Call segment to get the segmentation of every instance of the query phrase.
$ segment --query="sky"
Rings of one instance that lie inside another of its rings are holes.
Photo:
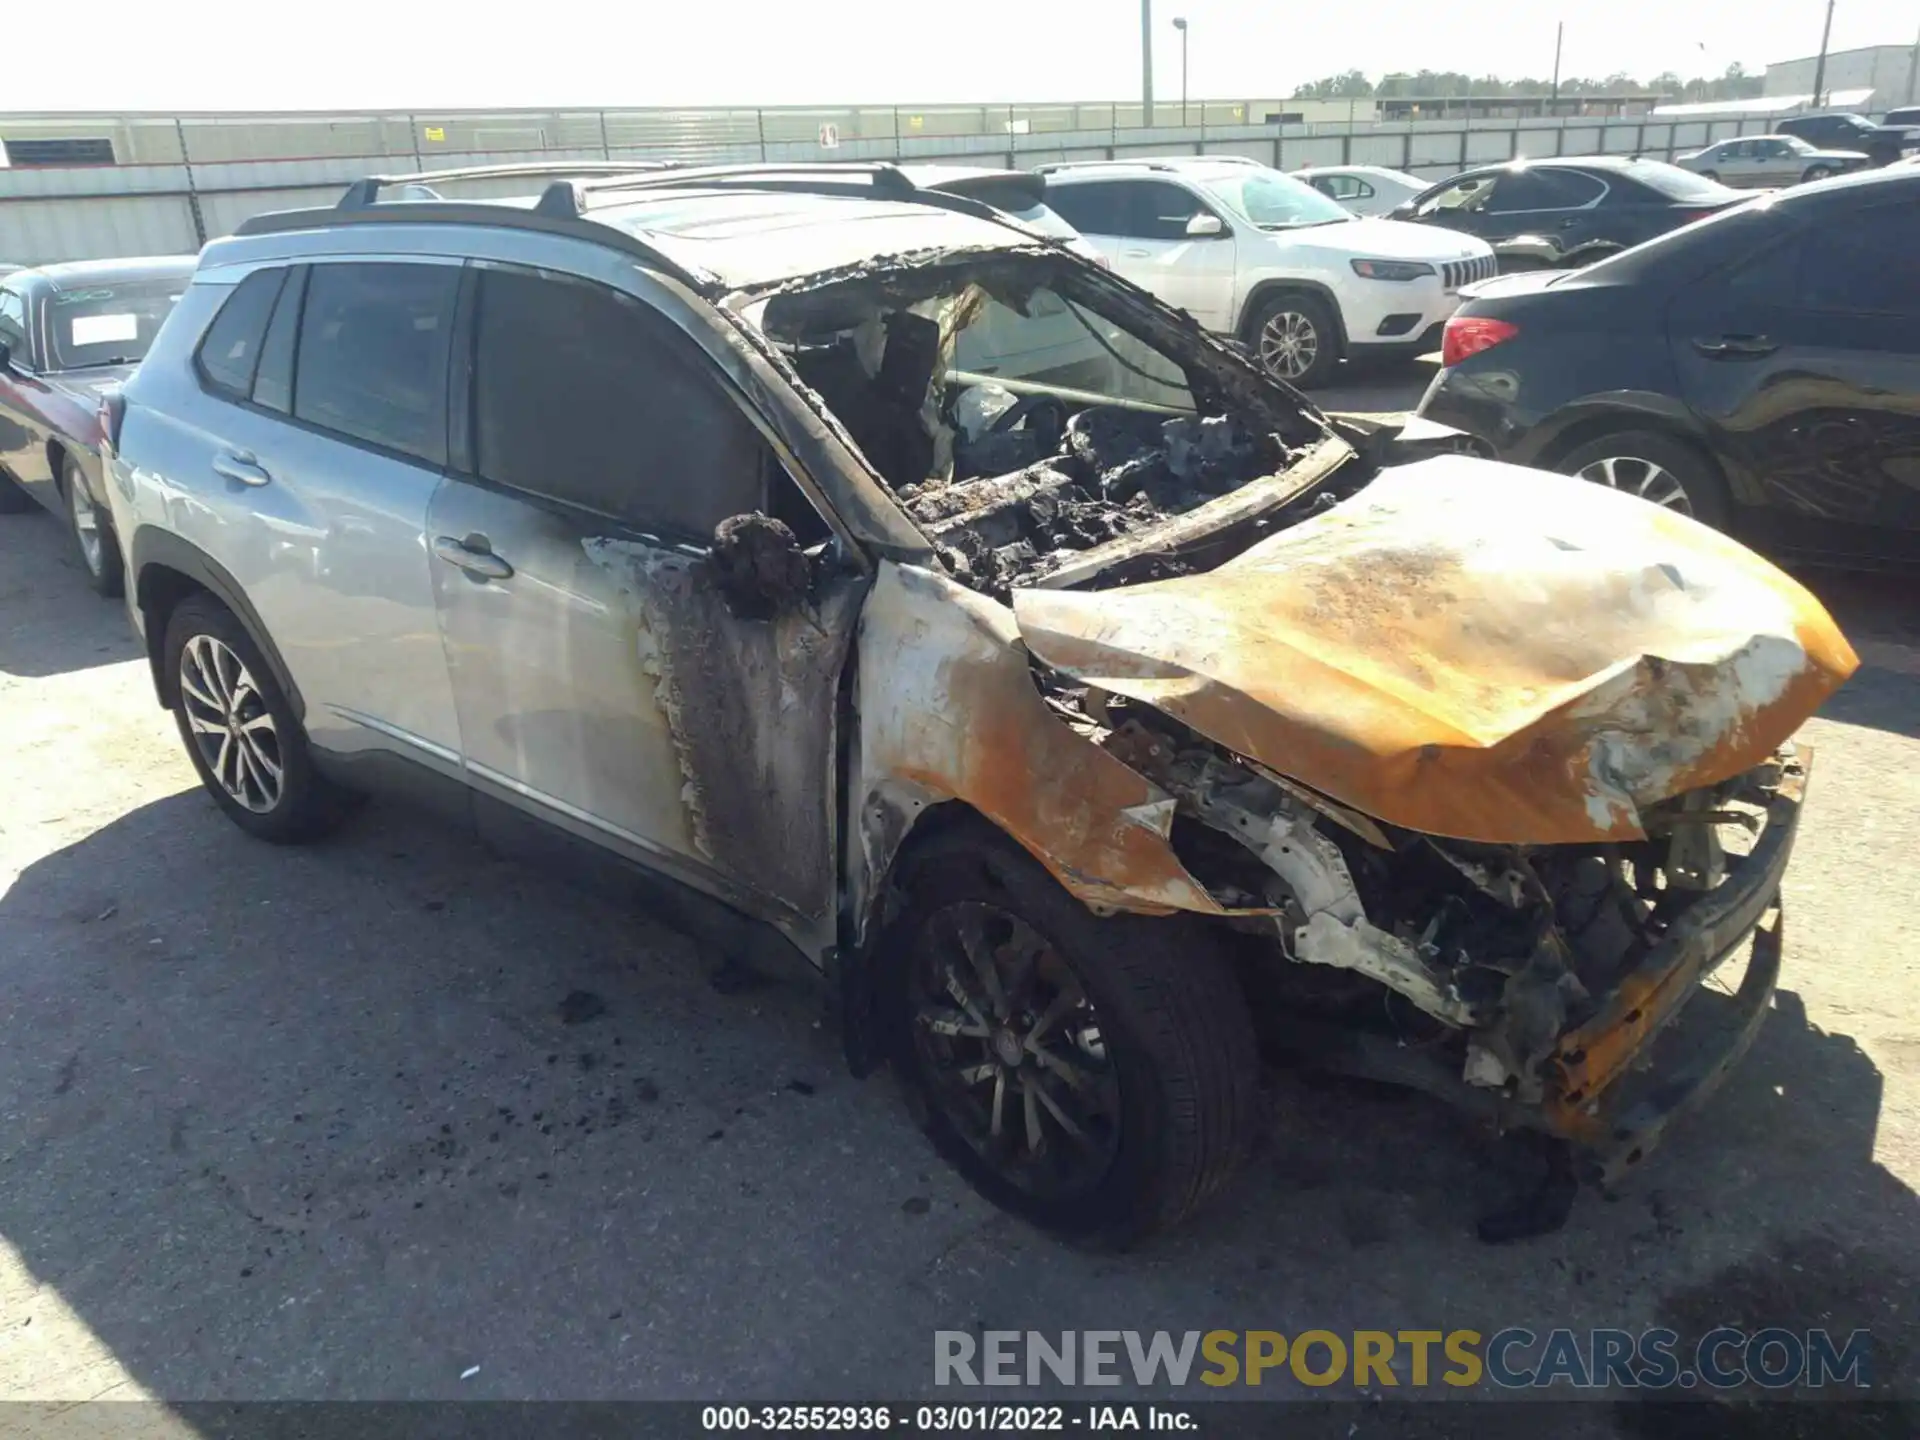
[[[1140,68],[1139,0],[628,0],[454,0],[437,4],[383,0],[90,0],[71,64],[10,66],[0,110],[50,110],[581,107],[997,102],[1138,97]],[[1319,76],[1342,71],[1455,70],[1513,78],[1551,74],[1556,20],[1554,0],[1154,0],[1156,95],[1178,99],[1181,50],[1173,16],[1190,20],[1190,93],[1196,98],[1280,98]],[[1566,4],[1565,76],[1721,73],[1734,60],[1751,69],[1818,51],[1823,0],[1608,0],[1604,5]],[[1880,0],[1838,0],[1831,49],[1914,42],[1915,12]],[[32,35],[34,0],[20,0],[4,31],[14,43]]]

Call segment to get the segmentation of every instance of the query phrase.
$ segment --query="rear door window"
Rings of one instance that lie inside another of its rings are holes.
[[[676,535],[704,543],[721,520],[765,507],[772,455],[765,439],[723,388],[710,359],[660,315],[632,297],[586,281],[508,268],[479,270],[472,398],[475,469],[488,482],[566,502],[625,522],[646,533]]]
[[[1506,213],[1580,208],[1598,200],[1606,189],[1602,181],[1577,172],[1555,169],[1538,170],[1522,169],[1506,175],[1485,207],[1488,213]]]
[[[293,414],[301,421],[438,467],[446,461],[446,405],[450,331],[460,271],[458,266],[379,262],[319,264],[310,271],[298,342]]]
[[[230,398],[245,399],[251,395],[264,337],[287,272],[282,267],[254,271],[233,288],[203,338],[196,359],[203,380],[212,389]]]
[[[8,345],[14,362],[23,367],[29,366],[33,359],[27,341],[25,301],[23,296],[11,290],[0,290],[0,340]]]

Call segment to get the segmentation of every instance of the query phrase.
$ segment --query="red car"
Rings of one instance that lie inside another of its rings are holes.
[[[122,558],[110,527],[99,458],[99,414],[105,394],[132,373],[191,277],[195,256],[77,262],[16,270],[0,275],[0,513],[23,513],[35,500],[68,521],[91,587],[104,596],[118,595],[122,582]]]

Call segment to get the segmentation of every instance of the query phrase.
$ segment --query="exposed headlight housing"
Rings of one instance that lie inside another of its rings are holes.
[[[1435,275],[1435,268],[1429,263],[1397,260],[1355,259],[1350,262],[1355,273],[1361,277],[1374,280],[1404,282]]]

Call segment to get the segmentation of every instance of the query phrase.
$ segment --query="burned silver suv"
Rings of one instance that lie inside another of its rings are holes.
[[[855,1068],[893,1062],[932,1141],[989,1197],[1051,1228],[1118,1241],[1179,1221],[1231,1176],[1256,1130],[1258,1044],[1426,1089],[1547,1140],[1562,1173],[1619,1174],[1736,1055],[1764,1013],[1779,965],[1778,895],[1808,772],[1787,739],[1857,662],[1825,612],[1798,584],[1729,539],[1632,497],[1455,453],[1449,432],[1368,432],[1331,420],[1148,294],[975,201],[924,190],[888,166],[577,174],[505,203],[442,199],[459,177],[411,177],[405,201],[363,181],[335,209],[260,217],[213,245],[112,419],[110,503],[157,688],[211,796],[243,829],[275,842],[318,835],[365,789],[443,787],[498,842],[570,840],[632,872],[664,912],[736,956],[797,953],[829,977]],[[1738,998],[1697,996],[1703,975],[1746,956]]]

